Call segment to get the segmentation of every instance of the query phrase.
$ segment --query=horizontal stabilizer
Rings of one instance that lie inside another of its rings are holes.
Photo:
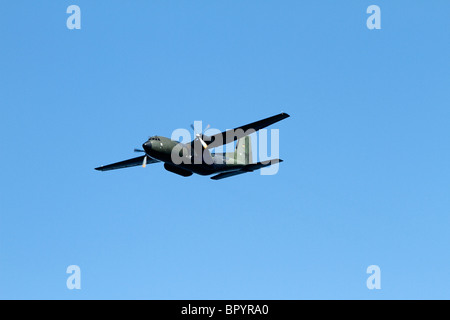
[[[227,172],[216,175],[212,177],[211,178],[211,179],[216,180],[218,180],[233,176],[246,173],[245,171],[230,171],[232,172]]]
[[[273,160],[262,161],[264,162],[259,162],[251,164],[244,166],[241,170],[246,172],[250,172],[272,165],[283,162],[283,160],[279,159],[271,159]]]
[[[250,172],[272,165],[283,162],[283,160],[279,159],[271,159],[273,160],[268,160],[263,162],[259,162],[251,164],[246,165],[239,170],[221,173],[212,177],[211,178],[211,179],[216,180],[218,180],[245,173]]]

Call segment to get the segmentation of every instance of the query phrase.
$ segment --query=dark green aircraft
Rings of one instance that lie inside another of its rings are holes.
[[[275,159],[253,163],[252,158],[251,139],[249,135],[259,130],[275,123],[289,117],[285,112],[277,115],[239,127],[232,129],[210,136],[196,133],[196,138],[188,144],[181,143],[162,136],[155,136],[151,137],[142,145],[143,150],[135,149],[136,152],[142,152],[146,155],[100,167],[94,169],[101,171],[106,171],[141,165],[144,167],[150,163],[163,162],[166,170],[177,174],[186,177],[190,176],[194,173],[202,175],[209,175],[216,174],[211,179],[217,180],[253,171],[281,162],[281,159]],[[230,153],[210,153],[210,149],[236,141],[237,140],[235,151]]]

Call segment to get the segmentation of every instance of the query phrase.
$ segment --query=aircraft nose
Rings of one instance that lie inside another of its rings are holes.
[[[152,147],[151,141],[148,141],[146,142],[142,145],[147,154],[149,153]]]

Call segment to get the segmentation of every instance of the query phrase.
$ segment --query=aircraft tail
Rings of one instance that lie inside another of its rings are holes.
[[[250,164],[253,162],[252,157],[252,151],[251,138],[250,136],[246,136],[237,140],[237,142],[235,150],[233,156],[235,160],[235,161],[246,164]]]

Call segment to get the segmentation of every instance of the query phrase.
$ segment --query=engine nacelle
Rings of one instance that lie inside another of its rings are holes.
[[[170,172],[186,177],[191,176],[193,173],[187,170],[181,168],[177,166],[171,165],[167,163],[165,163],[164,166],[165,169]]]

